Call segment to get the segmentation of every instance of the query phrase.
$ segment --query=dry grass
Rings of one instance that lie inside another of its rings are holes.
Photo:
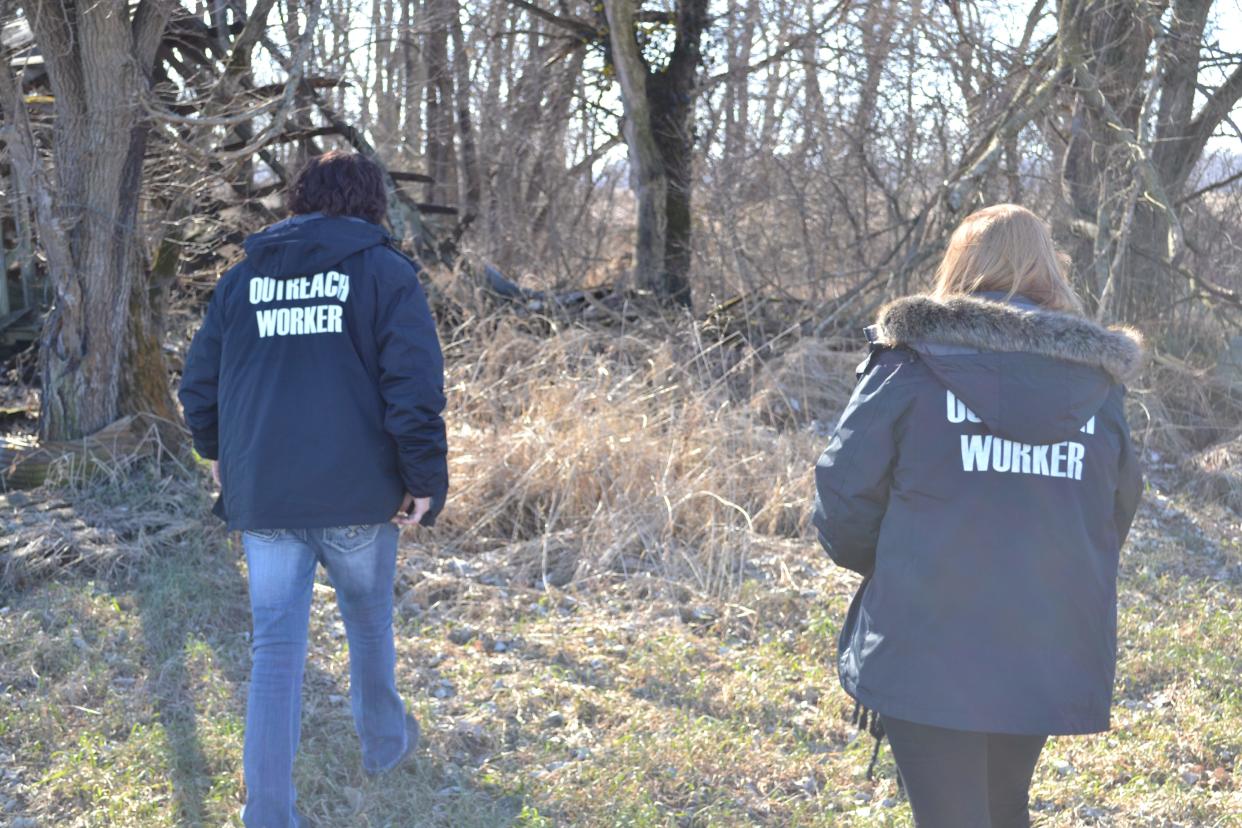
[[[448,368],[452,493],[436,539],[457,555],[500,551],[526,563],[529,577],[564,585],[614,573],[651,572],[716,597],[737,594],[753,551],[770,541],[806,537],[813,462],[852,390],[860,343],[802,338],[761,318],[697,323],[687,318],[654,318],[638,324],[586,325],[552,317],[489,312],[486,299],[460,274],[441,274],[432,291],[457,328],[443,331]],[[1237,465],[1235,444],[1213,445],[1242,426],[1242,398],[1203,371],[1161,354],[1131,391],[1130,410],[1136,440],[1155,461],[1186,470],[1197,494],[1236,503]],[[141,559],[144,549],[187,529],[157,491],[141,493],[125,514],[90,506],[98,473],[87,486],[78,480],[48,496],[98,532],[94,541],[55,534],[65,515],[40,518],[50,507],[23,506],[0,542],[0,576],[12,583],[78,560],[106,571],[118,560]],[[121,488],[127,461],[101,468],[105,491]]]
[[[166,452],[155,430],[124,455],[113,455],[105,459],[89,455],[65,457],[51,467],[48,484],[35,490],[0,493],[0,589],[19,589],[43,578],[70,571],[110,578],[121,577],[146,561],[194,537],[222,538],[223,533],[215,524],[204,527],[201,515],[210,497],[184,463]]]
[[[595,330],[572,326],[552,336],[528,321],[500,317],[448,345],[453,491],[439,535],[462,553],[512,545],[519,555],[550,543],[559,568],[571,567],[565,557],[576,548],[575,580],[610,571],[649,571],[684,580],[706,593],[727,594],[737,591],[749,549],[758,537],[795,538],[804,533],[812,462],[822,440],[809,425],[842,409],[851,385],[840,378],[857,362],[857,354],[807,342],[765,362],[743,346],[720,347],[703,342],[689,322],[664,332]]]
[[[329,586],[317,585],[305,694],[303,747],[296,772],[302,807],[321,826],[419,828],[682,826],[910,826],[887,750],[874,780],[864,778],[871,743],[847,725],[848,700],[837,687],[832,667],[835,634],[857,579],[830,566],[805,540],[764,542],[739,593],[726,600],[712,599],[652,573],[610,574],[562,589],[529,583],[528,560],[507,561],[510,546],[455,559],[419,534],[403,543],[396,619],[399,685],[427,733],[427,751],[395,777],[371,780],[362,774],[347,707],[348,652]],[[244,566],[233,548],[188,539],[119,583],[65,576],[0,600],[0,807],[36,826],[236,826],[247,659]],[[1105,736],[1052,740],[1035,779],[1034,807],[1038,827],[1228,828],[1242,824],[1242,698],[1237,691],[1242,662],[1233,641],[1242,618],[1242,524],[1154,493],[1143,507],[1123,567],[1120,595],[1120,652],[1114,730]]]
[[[1242,515],[1242,433],[1230,440],[1222,441],[1195,455],[1188,466],[1193,492],[1202,499],[1220,502]]]
[[[857,579],[829,565],[807,532],[812,464],[850,390],[859,353],[836,343],[789,339],[776,350],[736,337],[716,345],[688,321],[665,320],[638,327],[588,328],[535,317],[471,317],[463,304],[462,327],[448,335],[453,494],[439,527],[405,537],[397,587],[398,674],[403,693],[425,726],[428,751],[396,778],[369,780],[361,773],[347,705],[348,655],[329,586],[318,585],[305,694],[305,737],[296,775],[304,809],[322,826],[493,828],[497,826],[909,826],[887,752],[875,780],[864,779],[871,743],[850,728],[832,667],[835,636]],[[240,801],[241,732],[248,660],[245,566],[208,514],[204,474],[145,461],[35,492],[0,519],[17,528],[0,536],[0,556],[16,574],[0,585],[0,819],[75,826],[233,826]],[[1242,826],[1242,701],[1236,631],[1242,619],[1242,522],[1218,506],[1232,489],[1188,489],[1181,501],[1151,490],[1122,563],[1116,727],[1108,736],[1053,741],[1034,783],[1037,826]],[[1136,389],[1136,437],[1149,449],[1197,459],[1194,481],[1237,480],[1237,441],[1198,454],[1208,433],[1228,433],[1230,412],[1194,372],[1159,363]],[[1161,487],[1181,467],[1155,466]]]
[[[1236,434],[1242,423],[1242,387],[1227,385],[1209,369],[1196,367],[1169,355],[1157,354],[1149,363],[1143,375],[1130,391],[1129,417],[1135,440],[1142,446],[1175,463],[1182,463],[1196,453]]]

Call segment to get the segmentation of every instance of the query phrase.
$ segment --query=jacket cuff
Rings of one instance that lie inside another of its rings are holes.
[[[416,464],[403,464],[400,473],[407,493],[415,497],[428,497],[443,501],[449,487],[448,479],[447,456],[442,455],[424,460]]]
[[[193,435],[193,445],[196,452],[203,458],[208,460],[215,461],[219,459],[219,451],[218,440],[215,436],[197,435]]]

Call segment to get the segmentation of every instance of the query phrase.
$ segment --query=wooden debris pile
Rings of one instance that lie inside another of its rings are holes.
[[[80,440],[43,443],[21,437],[0,437],[0,491],[32,488],[42,485],[54,473],[69,482],[113,473],[118,467],[129,465],[139,458],[172,456],[167,447],[182,444],[181,427],[150,415],[142,414],[120,418],[99,431]]]
[[[135,466],[106,477],[88,479],[60,487],[47,486],[28,491],[16,491],[0,494],[0,588],[13,589],[71,569],[103,578],[121,575],[152,555],[166,555],[210,541],[219,542],[223,529],[207,516],[210,503],[203,476],[148,459]]]

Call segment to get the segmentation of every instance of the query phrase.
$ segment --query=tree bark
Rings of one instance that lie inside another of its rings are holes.
[[[652,108],[647,92],[648,67],[642,56],[636,36],[634,14],[636,10],[632,0],[606,0],[605,9],[609,26],[611,59],[620,86],[624,112],[623,130],[628,148],[631,169],[631,184],[637,200],[637,234],[635,254],[635,277],[640,286],[651,288],[660,294],[665,270],[665,247],[667,198],[669,183],[660,150],[655,138]]]
[[[692,233],[692,175],[694,136],[692,119],[701,37],[707,23],[706,0],[682,0],[677,4],[674,47],[665,67],[653,72],[642,55],[635,24],[636,4],[631,0],[607,0],[604,4],[609,30],[609,54],[620,85],[625,115],[624,130],[632,167],[632,182],[638,203],[638,222],[634,273],[638,284],[660,298],[688,308],[693,304],[689,279]]]
[[[451,0],[450,5],[452,12],[450,27],[453,53],[452,60],[456,87],[455,91],[457,108],[457,131],[460,142],[460,157],[461,175],[465,189],[463,218],[477,216],[480,204],[482,184],[470,105],[471,86],[469,72],[470,63],[462,27],[458,0]]]
[[[425,36],[425,56],[427,72],[426,101],[426,121],[427,157],[430,175],[434,180],[428,185],[427,198],[428,202],[452,204],[457,202],[457,171],[454,157],[453,78],[448,55],[448,41],[451,15],[457,12],[456,0],[428,0],[427,32]]]
[[[168,3],[143,1],[131,17],[125,0],[98,0],[88,3],[33,1],[24,6],[46,64],[56,104],[52,144],[53,176],[47,174],[29,129],[20,90],[5,65],[6,109],[11,105],[22,158],[18,165],[24,186],[35,201],[38,239],[46,254],[55,303],[46,320],[40,347],[42,386],[41,436],[48,440],[74,439],[98,430],[123,414],[146,411],[171,419],[174,414],[156,321],[148,298],[145,253],[137,221],[148,126],[141,104],[160,35],[173,8]]]
[[[1178,282],[1185,278],[1179,260],[1184,251],[1178,203],[1189,176],[1200,159],[1207,139],[1242,96],[1242,66],[1214,91],[1201,88],[1199,65],[1210,0],[1177,0],[1168,14],[1169,37],[1157,41],[1154,37],[1165,4],[1143,6],[1117,0],[1061,0],[1059,45],[1061,64],[1072,68],[1075,78],[1074,108],[1061,171],[1062,193],[1069,210],[1071,225],[1080,229],[1072,248],[1076,279],[1094,299],[1105,301],[1096,314],[1137,321],[1168,308],[1176,300]],[[1152,44],[1156,47],[1153,72],[1135,71],[1147,64]],[[1192,107],[1197,93],[1207,100],[1196,114]]]
[[[424,79],[424,68],[417,37],[416,22],[417,11],[420,5],[418,0],[402,0],[402,21],[400,29],[402,66],[403,70],[401,140],[399,144],[404,164],[413,164],[423,143],[421,98]]]

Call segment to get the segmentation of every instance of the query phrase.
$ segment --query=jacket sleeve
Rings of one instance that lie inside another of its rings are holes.
[[[210,301],[202,324],[193,339],[186,358],[178,395],[182,404],[185,418],[192,435],[194,447],[201,457],[211,460],[219,460],[218,386],[222,347],[223,311],[222,290],[219,283]]]
[[[1141,465],[1132,443],[1129,427],[1123,414],[1121,421],[1121,449],[1117,491],[1114,500],[1114,518],[1120,546],[1124,545],[1138,507],[1144,486]]]
[[[904,361],[898,354],[872,361],[868,370],[856,387],[826,449],[821,456],[815,468],[816,498],[813,519],[821,545],[837,565],[868,576],[875,567],[875,556],[881,522],[887,507],[893,467],[897,458],[899,434],[908,399],[896,375]]]
[[[377,333],[380,392],[385,404],[384,428],[397,444],[400,471],[408,493],[416,497],[432,497],[432,507],[421,523],[431,526],[443,507],[448,488],[446,428],[441,415],[445,406],[443,360],[434,320],[417,275],[417,267],[403,259],[390,266],[396,271],[384,280],[385,290],[381,293]]]

